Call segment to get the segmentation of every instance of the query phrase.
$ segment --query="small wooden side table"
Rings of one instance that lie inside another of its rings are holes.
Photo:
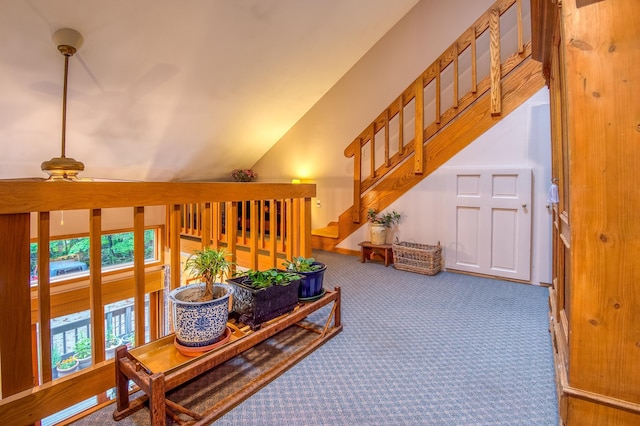
[[[361,248],[361,262],[365,263],[366,259],[373,260],[377,257],[384,262],[385,268],[391,263],[393,263],[393,257],[392,246],[391,244],[375,245],[369,241],[365,241],[358,244]]]

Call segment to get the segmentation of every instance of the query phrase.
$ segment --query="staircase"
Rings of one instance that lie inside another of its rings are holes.
[[[368,209],[383,210],[541,89],[545,84],[540,64],[531,59],[531,42],[523,42],[522,0],[498,0],[375,119],[345,150],[345,157],[354,157],[354,204],[342,213],[337,221],[312,231],[312,248],[340,252],[336,246],[365,223]],[[501,55],[501,51],[511,51],[510,56]],[[468,89],[464,95],[459,94],[462,87]],[[425,123],[427,117],[433,117],[433,121]],[[408,135],[407,129],[413,129],[413,135]]]

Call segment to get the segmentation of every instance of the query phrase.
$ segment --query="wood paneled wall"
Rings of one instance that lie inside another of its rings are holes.
[[[533,0],[532,5],[533,27],[536,59],[541,60],[551,89],[552,106],[553,172],[560,190],[560,202],[555,211],[554,272],[554,287],[551,292],[551,322],[557,369],[561,420],[568,425],[640,425],[640,268],[637,263],[640,256],[640,191],[635,183],[640,177],[640,6],[637,0],[596,1],[592,0]]]

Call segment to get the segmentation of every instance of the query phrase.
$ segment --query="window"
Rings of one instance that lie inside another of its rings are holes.
[[[61,238],[50,241],[50,281],[55,281],[88,275],[91,260],[89,256],[89,248],[90,244],[88,235],[71,238]],[[133,267],[134,238],[132,230],[127,232],[108,233],[102,234],[101,241],[102,272]],[[144,230],[144,257],[146,263],[159,260],[159,249],[158,227]],[[30,245],[31,278],[32,284],[36,284],[38,277],[37,262],[38,244],[34,242]]]

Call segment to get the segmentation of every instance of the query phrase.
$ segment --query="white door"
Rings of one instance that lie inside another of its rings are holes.
[[[464,169],[451,172],[449,192],[452,196],[448,210],[450,214],[449,235],[445,259],[445,268],[528,281],[530,277],[531,221],[531,169]]]

